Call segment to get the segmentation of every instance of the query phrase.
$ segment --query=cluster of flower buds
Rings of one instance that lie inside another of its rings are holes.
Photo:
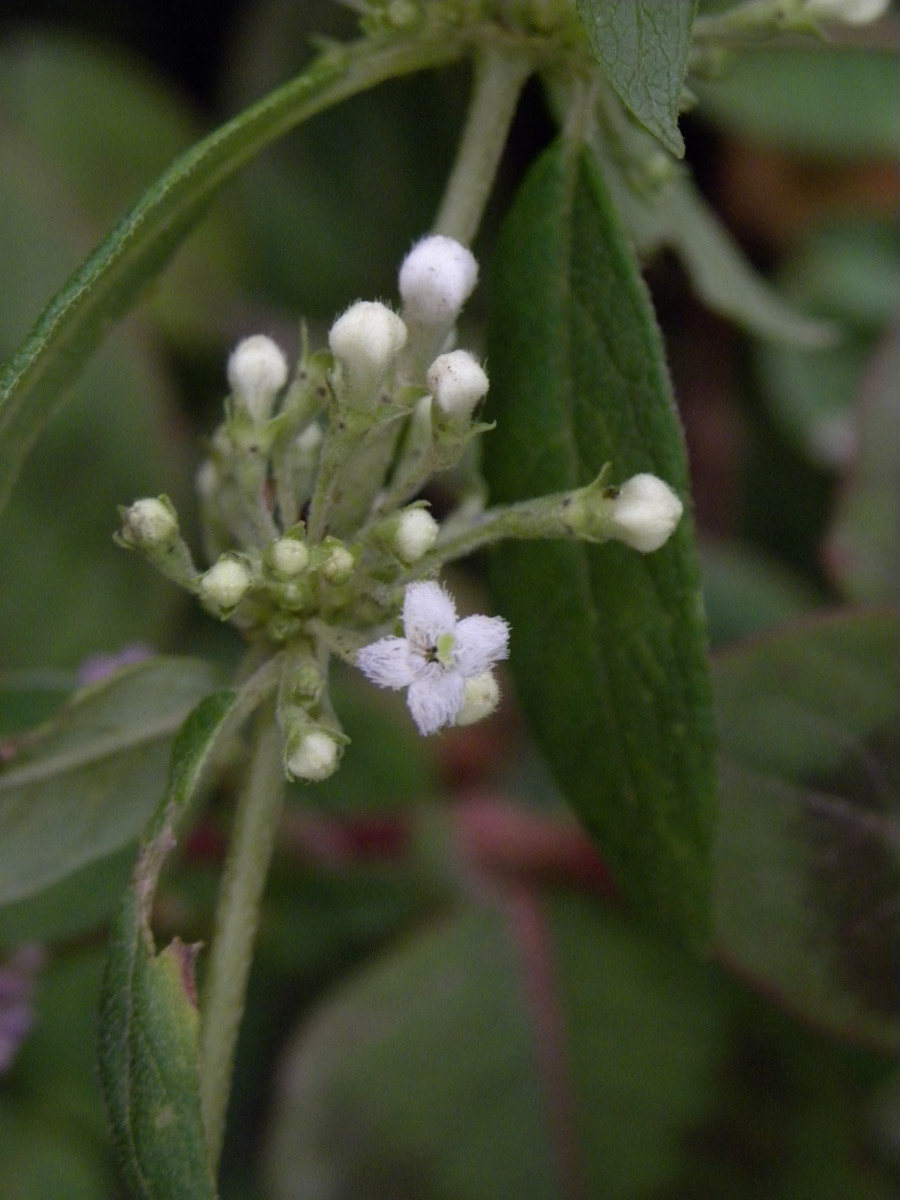
[[[445,562],[499,537],[580,537],[599,542],[614,537],[646,554],[662,545],[679,522],[682,504],[668,486],[651,475],[639,475],[615,489],[601,484],[495,511],[462,503],[441,527],[420,495],[433,476],[459,464],[471,439],[491,428],[475,419],[490,384],[476,356],[453,345],[456,322],[478,279],[478,264],[468,248],[448,237],[433,234],[415,244],[399,271],[399,313],[379,301],[357,301],[333,321],[326,350],[310,352],[305,343],[295,368],[272,338],[258,334],[239,342],[228,360],[225,418],[197,475],[208,569],[198,570],[180,532],[177,514],[167,497],[140,499],[123,511],[119,543],[141,552],[169,577],[193,593],[213,616],[233,621],[249,639],[264,643],[281,656],[282,669],[277,706],[288,776],[311,781],[325,779],[337,767],[346,740],[328,697],[328,660],[334,654],[356,664],[370,680],[389,688],[406,688],[411,715],[422,734],[480,719],[494,710],[500,697],[494,665],[507,656],[509,629],[501,617],[457,617],[454,602],[434,578]],[[400,617],[404,636],[373,637]]]

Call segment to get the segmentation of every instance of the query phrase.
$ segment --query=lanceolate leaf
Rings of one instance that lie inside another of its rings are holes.
[[[158,271],[221,186],[268,143],[317,112],[390,77],[446,62],[460,52],[459,43],[442,28],[439,35],[413,42],[369,41],[325,52],[304,74],[254,105],[185,153],[152,187],[89,258],[46,309],[26,341],[0,373],[0,507],[4,504],[27,452],[62,401],[64,389],[100,341],[109,322],[127,309],[144,283]]]
[[[691,937],[703,937],[708,924],[714,804],[713,735],[697,565],[690,518],[687,512],[675,536],[659,551],[645,557],[618,544],[524,543],[504,545],[495,558],[493,576],[498,608],[512,623],[511,661],[524,707],[561,785],[586,823],[635,906],[646,916]],[[499,429],[487,439],[487,471],[494,501],[506,502],[585,484],[610,460],[612,483],[647,470],[667,480],[687,501],[689,489],[684,451],[653,313],[622,230],[591,162],[558,143],[533,167],[503,231],[497,253],[489,349],[492,405]]]
[[[677,156],[683,156],[684,146],[677,124],[680,98],[686,72],[696,0],[671,0],[667,4],[654,0],[577,0],[578,9],[594,53],[606,70],[615,90],[632,113]]]
[[[191,800],[236,698],[232,692],[212,694],[193,711],[174,744],[168,790],[148,829],[130,889],[126,892],[113,932],[100,1006],[100,1075],[119,1163],[132,1194],[145,1200],[213,1200],[215,1188],[201,1117],[197,1060],[198,1018],[193,977],[195,949],[176,940],[157,955],[150,926],[150,914],[160,871],[174,840],[175,828]]]
[[[23,748],[0,776],[0,904],[37,892],[83,866],[135,840],[163,789],[172,738],[189,711],[215,685],[211,667],[196,660],[163,658],[144,661],[78,693],[46,726],[23,742]]]
[[[808,1020],[854,1040],[900,1051],[900,622],[895,614],[843,615],[811,623],[723,655],[715,664],[714,679],[722,749],[722,802],[717,850],[716,943],[723,958],[765,991]]]

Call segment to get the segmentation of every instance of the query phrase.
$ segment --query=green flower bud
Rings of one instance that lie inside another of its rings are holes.
[[[252,576],[246,565],[239,559],[226,553],[200,577],[198,588],[200,597],[205,606],[217,615],[224,617],[230,615],[247,593],[252,583]]]
[[[266,557],[267,564],[278,578],[285,580],[291,579],[303,573],[309,565],[309,551],[305,543],[297,538],[289,536],[284,536],[271,543],[267,550]]]

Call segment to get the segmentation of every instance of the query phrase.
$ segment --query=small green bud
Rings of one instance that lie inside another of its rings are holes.
[[[252,576],[246,565],[239,559],[229,554],[224,554],[199,579],[199,594],[203,604],[217,615],[224,617],[230,615],[247,593],[252,583]]]
[[[266,558],[267,564],[278,578],[285,580],[292,579],[301,574],[306,570],[309,564],[309,551],[305,543],[297,538],[290,536],[284,536],[271,543],[266,551]]]
[[[179,531],[177,515],[173,506],[167,497],[162,496],[158,498],[145,498],[135,501],[129,508],[121,510],[123,521],[120,537],[125,545],[147,551],[170,546],[176,541]]]
[[[322,730],[313,728],[302,731],[295,737],[289,738],[285,748],[285,770],[291,778],[312,782],[319,782],[331,776],[337,768],[340,756],[340,748],[336,740],[330,735]]]
[[[325,552],[319,569],[322,576],[331,584],[339,585],[348,582],[356,566],[356,559],[350,550],[342,543],[335,539],[326,539],[322,546]]]

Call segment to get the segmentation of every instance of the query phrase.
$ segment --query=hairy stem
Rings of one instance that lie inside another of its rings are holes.
[[[515,53],[496,47],[487,47],[475,56],[474,88],[465,126],[455,162],[434,225],[434,232],[450,236],[467,245],[472,241],[479,226],[494,180],[522,88],[532,69],[531,60],[522,52]]]
[[[254,751],[237,810],[230,851],[220,889],[202,1019],[200,1046],[200,1085],[203,1120],[214,1171],[221,1153],[235,1048],[240,1025],[263,892],[282,804],[284,785],[281,738],[271,701],[261,710],[256,723]]]

